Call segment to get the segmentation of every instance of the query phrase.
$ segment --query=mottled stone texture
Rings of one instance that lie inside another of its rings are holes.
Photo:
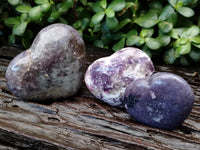
[[[85,82],[88,88],[94,96],[95,96],[99,99],[111,105],[116,106],[122,106],[122,104],[124,93],[126,86],[134,80],[136,79],[145,77],[150,75],[153,73],[154,69],[153,63],[146,53],[138,49],[131,47],[127,47],[116,52],[110,56],[108,57],[101,58],[92,63],[88,68],[85,75]]]
[[[17,96],[23,99],[28,100],[42,101],[44,100],[61,98],[71,96],[75,94],[79,89],[81,85],[85,68],[85,48],[84,41],[76,30],[71,27],[67,25],[61,24],[54,24],[46,27],[40,31],[34,40],[30,48],[16,56],[11,62],[8,67],[6,73],[6,80],[8,88]]]
[[[144,124],[158,128],[164,129],[171,130],[181,125],[183,121],[187,118],[192,109],[194,101],[194,95],[192,89],[188,83],[184,79],[177,75],[170,73],[160,72],[153,75],[146,79],[139,79],[134,81],[128,85],[125,91],[125,96],[124,100],[125,106],[130,115],[136,120]]]

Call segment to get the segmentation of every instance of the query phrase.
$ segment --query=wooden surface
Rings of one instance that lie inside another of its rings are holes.
[[[11,149],[31,149],[62,150],[67,149],[71,150],[75,149],[94,150],[109,149],[113,150],[128,149],[140,150],[147,149],[172,150],[176,149],[183,150],[200,150],[200,67],[190,67],[186,68],[161,65],[156,65],[156,71],[163,71],[176,73],[186,79],[193,88],[195,96],[195,103],[192,111],[181,127],[172,131],[161,130],[149,127],[136,122],[128,115],[124,109],[112,107],[94,98],[84,85],[80,91],[75,97],[65,99],[60,101],[47,104],[40,104],[23,101],[12,95],[8,89],[7,89],[4,76],[7,66],[12,58],[21,51],[14,48],[8,47],[0,48],[0,149]],[[100,49],[87,48],[87,66],[96,59],[110,54],[110,52]]]

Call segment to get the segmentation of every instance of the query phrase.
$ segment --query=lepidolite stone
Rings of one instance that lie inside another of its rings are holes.
[[[86,85],[92,94],[99,99],[113,106],[123,106],[123,99],[125,88],[126,88],[128,84],[137,79],[146,77],[147,76],[151,75],[154,71],[154,67],[152,62],[148,55],[142,51],[136,48],[131,47],[127,47],[120,50],[108,57],[101,58],[92,63],[88,68],[85,74],[85,81]]]
[[[193,107],[194,101],[194,94],[192,89],[188,83],[181,77],[175,74],[170,73],[166,72],[159,72],[152,75],[147,78],[139,79],[132,82],[128,85],[125,91],[124,97],[124,101],[125,107],[128,113],[137,121],[143,124],[154,127],[167,130],[172,130],[180,126],[186,118],[187,118]]]
[[[11,62],[8,67],[6,73],[6,80],[8,88],[17,96],[21,98],[26,100],[39,101],[45,101],[45,100],[61,98],[71,96],[77,93],[81,85],[85,69],[85,48],[84,41],[76,30],[71,27],[67,25],[61,24],[54,24],[46,27],[40,31],[34,40],[30,48],[16,56]]]

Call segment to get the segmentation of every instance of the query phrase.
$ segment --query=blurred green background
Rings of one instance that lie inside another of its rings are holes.
[[[200,4],[199,0],[95,0],[91,1],[87,0],[0,0],[0,46],[10,44],[22,45],[25,49],[29,47],[37,33],[44,27],[50,24],[59,22],[73,26],[82,36],[86,44],[108,49],[115,51],[128,46],[138,47],[147,53],[152,59],[169,64],[180,64],[186,66],[194,64],[200,64]]]

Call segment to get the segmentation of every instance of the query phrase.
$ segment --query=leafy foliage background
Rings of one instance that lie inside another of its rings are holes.
[[[117,0],[98,0],[94,1],[90,0],[1,0],[0,5],[0,40],[2,44],[21,44],[26,48],[30,47],[32,41],[38,32],[44,27],[53,23],[59,22],[71,25],[82,35],[86,43],[99,47],[110,49],[116,51],[124,47],[131,46],[137,47],[146,52],[149,56],[169,64],[176,64],[189,65],[195,63],[200,64],[200,4],[198,0]]]

